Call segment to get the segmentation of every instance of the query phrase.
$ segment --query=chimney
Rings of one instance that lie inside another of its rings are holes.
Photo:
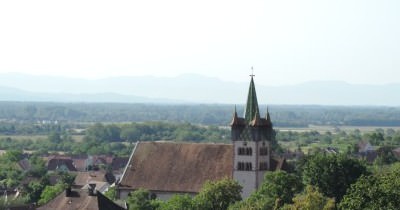
[[[95,196],[95,192],[96,184],[95,183],[92,183],[88,184],[88,195],[91,196]]]
[[[67,197],[71,197],[71,188],[69,185],[65,190],[65,196]]]

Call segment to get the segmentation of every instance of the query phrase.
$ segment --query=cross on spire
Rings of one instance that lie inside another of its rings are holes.
[[[251,69],[252,73],[251,71],[251,75],[248,76],[254,77],[255,75],[254,74],[254,70],[252,65]]]

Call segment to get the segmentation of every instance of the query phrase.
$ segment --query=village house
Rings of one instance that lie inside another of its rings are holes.
[[[126,210],[126,208],[118,205],[106,197],[100,192],[95,190],[96,186],[94,185],[90,185],[89,189],[83,190],[84,189],[78,190],[74,190],[67,188],[64,193],[61,193],[52,200],[41,207],[37,208],[37,210],[83,210],[81,209],[90,210]]]
[[[265,117],[261,117],[259,109],[253,77],[252,74],[244,115],[244,117],[239,117],[235,108],[231,125],[232,144],[194,143],[158,142],[138,142],[132,152],[127,165],[121,178],[117,185],[117,194],[122,199],[126,199],[129,193],[140,188],[149,190],[153,198],[167,199],[176,194],[185,194],[194,195],[198,193],[203,185],[207,180],[216,181],[225,177],[237,180],[243,188],[242,193],[242,197],[246,198],[261,185],[264,175],[267,171],[273,171],[287,168],[285,159],[275,155],[272,147],[275,140],[275,134],[268,109]]]

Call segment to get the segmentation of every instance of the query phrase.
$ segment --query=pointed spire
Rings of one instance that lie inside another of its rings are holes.
[[[259,110],[256,93],[253,77],[254,77],[254,74],[251,74],[251,79],[249,88],[248,97],[245,110],[245,115],[244,117],[247,123],[251,122],[256,116],[257,115],[259,115]]]
[[[267,109],[266,118],[267,122],[271,122],[270,114],[269,113],[269,109],[267,105]]]
[[[236,125],[240,122],[239,121],[237,113],[236,104],[235,106],[233,118],[231,124],[232,125]]]

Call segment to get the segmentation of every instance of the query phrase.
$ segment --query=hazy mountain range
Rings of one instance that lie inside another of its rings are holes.
[[[228,82],[215,78],[189,74],[173,77],[116,77],[94,80],[47,76],[37,76],[22,74],[7,73],[9,74],[0,74],[0,101],[43,101],[66,102],[116,102],[139,103],[216,103],[243,104],[246,100],[249,83],[242,83]],[[330,105],[375,105],[400,106],[400,83],[383,85],[358,85],[337,81],[317,81],[287,86],[263,86],[257,84],[257,77],[255,79],[259,104],[307,104]]]

